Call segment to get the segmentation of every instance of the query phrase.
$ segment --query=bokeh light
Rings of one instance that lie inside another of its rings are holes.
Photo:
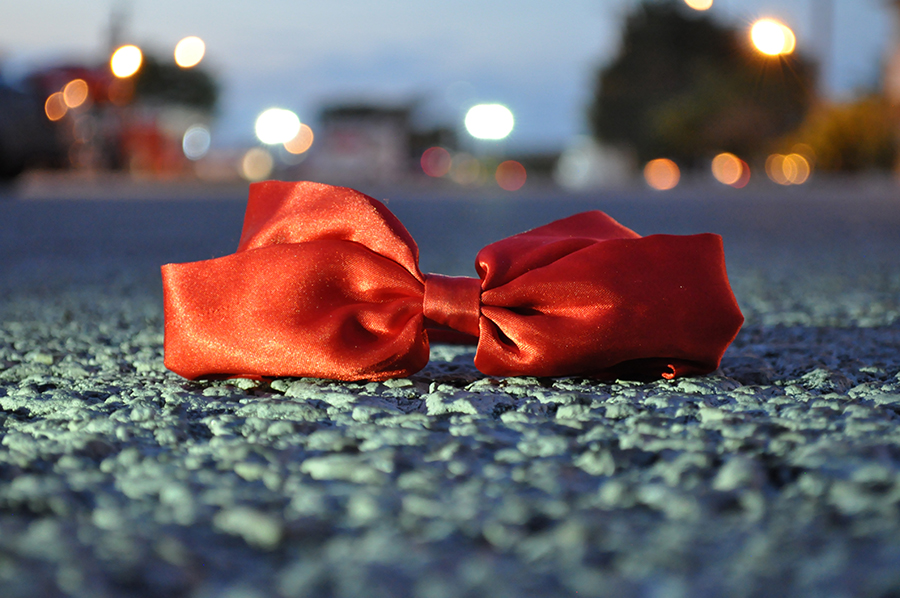
[[[297,155],[303,154],[310,149],[314,141],[314,134],[311,128],[305,124],[301,124],[299,131],[293,138],[285,142],[284,143],[284,147],[290,154]]]
[[[107,96],[110,102],[116,106],[122,106],[126,105],[132,100],[134,93],[134,86],[132,80],[128,79],[114,79],[109,85],[107,89]]]
[[[727,185],[732,185],[740,180],[742,173],[742,162],[736,155],[725,152],[717,155],[712,162],[712,172],[715,179],[721,183]]]
[[[679,167],[671,159],[662,158],[649,161],[644,168],[644,177],[648,185],[654,189],[662,191],[669,190],[677,186],[680,180],[681,173]]]
[[[797,185],[803,184],[808,180],[811,173],[810,165],[806,158],[799,154],[792,153],[785,157],[784,166],[785,175],[792,184]]]
[[[252,148],[245,153],[241,161],[240,168],[240,172],[243,177],[250,181],[257,181],[265,179],[271,174],[274,167],[274,160],[271,154],[266,150],[262,148]]]
[[[812,167],[810,162],[805,156],[798,153],[792,153],[787,155],[777,154],[773,154],[769,156],[766,162],[766,170],[767,174],[772,181],[781,185],[801,185],[807,182],[812,172]]]
[[[815,150],[809,145],[805,143],[796,143],[791,149],[791,153],[798,154],[805,158],[811,167],[815,164],[816,158]]]
[[[784,172],[784,160],[785,156],[781,154],[772,154],[767,158],[765,167],[766,169],[767,176],[774,182],[781,185],[787,185],[791,184]]]
[[[498,165],[495,174],[495,178],[500,187],[508,191],[515,191],[521,188],[525,184],[527,176],[525,167],[519,162],[512,160],[507,160]]]
[[[452,156],[445,148],[436,146],[427,149],[422,155],[420,161],[421,168],[426,175],[437,178],[446,176],[450,172],[452,164]]]
[[[468,110],[464,122],[466,129],[474,138],[488,140],[498,140],[506,138],[512,131],[514,127],[514,118],[512,112],[506,107],[500,104],[478,104]]]
[[[184,38],[177,43],[174,52],[175,61],[178,66],[184,68],[190,68],[200,63],[205,54],[205,43],[198,37],[194,36],[190,36]]]
[[[744,161],[740,159],[741,167],[741,175],[738,180],[731,184],[732,187],[739,189],[746,187],[750,180],[751,176],[751,170],[748,164]]]
[[[787,55],[793,52],[796,47],[796,37],[790,28],[774,19],[762,19],[755,22],[751,28],[750,36],[754,46],[762,53],[771,56]]]
[[[50,95],[45,102],[45,113],[48,119],[52,121],[58,121],[64,117],[68,109],[62,92],[57,92]]]
[[[711,8],[713,4],[713,0],[685,0],[685,3],[691,8],[698,11],[705,11]]]
[[[473,156],[465,152],[461,152],[453,156],[450,172],[450,178],[458,184],[465,186],[472,186],[481,184],[485,177],[484,169],[480,161]]]
[[[65,103],[68,108],[73,109],[79,107],[87,100],[89,91],[88,84],[82,79],[75,79],[66,84],[63,90],[63,98]]]
[[[285,143],[297,136],[301,128],[301,123],[298,116],[293,111],[277,108],[270,108],[259,115],[255,124],[255,132],[258,139],[263,143],[272,145]]]
[[[715,179],[721,183],[727,185],[737,188],[743,188],[749,183],[750,177],[750,169],[746,162],[735,155],[727,152],[723,152],[716,156],[712,162],[712,173]]]
[[[183,151],[186,157],[191,160],[198,160],[205,156],[209,150],[211,141],[211,136],[209,131],[205,126],[199,125],[194,125],[187,129],[183,137],[182,144]]]
[[[112,56],[110,63],[111,69],[114,75],[119,78],[124,78],[131,77],[139,70],[143,60],[143,56],[141,50],[137,47],[133,45],[126,45],[116,49]]]

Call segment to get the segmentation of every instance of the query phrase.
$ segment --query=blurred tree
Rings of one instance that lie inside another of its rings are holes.
[[[134,89],[135,99],[139,101],[149,101],[162,104],[178,104],[211,112],[214,110],[218,97],[218,86],[213,78],[203,70],[197,67],[184,69],[174,64],[160,62],[151,56],[145,56],[141,68],[135,76]]]
[[[822,104],[815,107],[795,134],[790,136],[788,143],[802,142],[812,147],[816,155],[816,169],[826,171],[857,171],[869,169],[889,170],[896,165],[900,149],[895,134],[896,122],[889,103],[881,96],[872,95],[850,102]]]
[[[753,156],[800,123],[809,107],[814,89],[811,65],[795,55],[788,58],[766,57],[755,51],[742,33],[718,23],[706,15],[686,14],[681,2],[644,0],[627,18],[620,51],[614,60],[598,72],[594,100],[588,112],[593,133],[600,141],[631,150],[641,162],[665,155],[690,168],[718,151],[728,151],[744,156]]]

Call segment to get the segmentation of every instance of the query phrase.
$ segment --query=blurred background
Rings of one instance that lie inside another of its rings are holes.
[[[382,184],[517,191],[544,184],[577,190],[638,184],[665,191],[690,181],[733,187],[803,185],[819,177],[851,173],[890,179],[897,172],[900,135],[900,0],[560,0],[549,7],[546,2],[485,0],[434,4],[407,0],[342,2],[118,0],[90,3],[37,0],[6,5],[0,23],[0,180],[24,182],[50,177],[224,183],[280,178],[359,186]]]

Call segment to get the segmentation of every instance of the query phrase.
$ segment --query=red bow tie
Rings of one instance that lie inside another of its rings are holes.
[[[380,202],[351,189],[318,184],[269,181],[252,185],[238,252],[218,259],[162,266],[165,309],[165,365],[188,379],[213,376],[289,376],[357,380],[380,380],[411,375],[427,365],[430,342],[449,332],[478,341],[474,365],[486,375],[665,377],[713,372],[744,321],[727,280],[721,237],[711,234],[685,236],[655,235],[642,238],[598,210],[578,214],[491,244],[477,253],[476,266],[480,279],[420,273],[417,245],[397,218]]]

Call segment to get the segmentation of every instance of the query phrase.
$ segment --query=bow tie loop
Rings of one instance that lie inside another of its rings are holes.
[[[428,363],[429,341],[452,338],[478,341],[474,365],[487,375],[674,377],[714,371],[744,321],[728,283],[720,236],[709,234],[684,236],[656,235],[641,237],[597,210],[578,214],[488,245],[475,259],[479,279],[420,273],[417,245],[401,223],[383,204],[354,190],[318,184],[269,181],[252,185],[239,248],[234,254],[210,260],[162,266],[165,309],[165,363],[168,368],[188,378],[216,376],[288,376],[359,380],[380,380],[411,375]]]

